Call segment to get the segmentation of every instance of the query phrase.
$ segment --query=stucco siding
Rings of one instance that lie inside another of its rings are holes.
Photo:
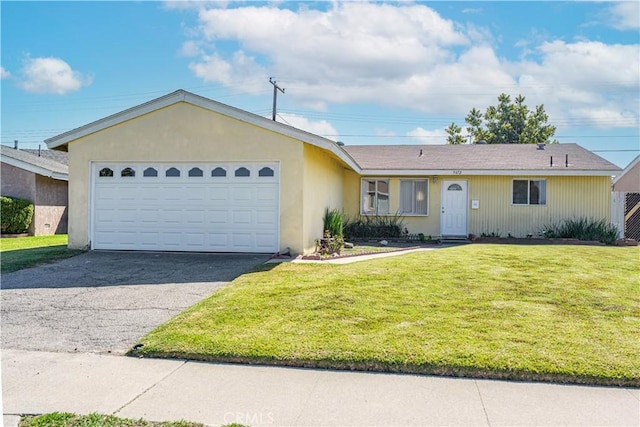
[[[633,192],[637,193],[640,192],[640,163],[636,163],[635,166],[628,170],[614,185],[614,191],[623,192]]]
[[[414,234],[422,233],[426,236],[430,235],[435,236],[439,235],[440,190],[440,182],[434,184],[431,176],[400,177],[380,176],[371,179],[385,179],[389,180],[389,189],[390,193],[389,206],[389,210],[392,215],[399,211],[400,207],[400,185],[401,180],[410,180],[415,179],[428,181],[429,203],[429,215],[403,215],[403,222],[409,233]],[[362,177],[355,172],[351,171],[344,171],[344,211],[348,216],[353,217],[359,216],[361,211],[361,183],[363,178],[369,178],[366,176]]]
[[[42,235],[63,234],[67,233],[67,215],[68,193],[68,182],[57,180],[47,177],[36,175],[36,201],[33,225],[35,235]]]
[[[34,203],[36,198],[35,173],[22,169],[2,162],[0,169],[1,195],[26,199]]]
[[[322,237],[323,229],[323,216],[326,208],[343,210],[343,167],[334,157],[325,151],[308,144],[304,144],[304,188],[303,192],[304,218],[303,238],[304,244],[304,252],[312,252],[315,248],[315,239]]]
[[[301,252],[305,246],[300,232],[303,228],[303,144],[296,140],[232,118],[186,103],[179,103],[136,118],[68,143],[69,159],[70,200],[69,207],[69,246],[75,248],[85,247],[89,244],[90,228],[90,214],[91,162],[140,162],[265,161],[280,162],[280,248],[289,247],[296,252]]]

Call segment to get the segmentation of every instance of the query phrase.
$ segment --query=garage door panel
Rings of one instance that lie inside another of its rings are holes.
[[[190,209],[185,211],[184,219],[186,223],[191,224],[197,224],[204,225],[206,221],[206,212],[203,210],[194,210]]]
[[[278,193],[277,188],[274,188],[271,186],[267,187],[263,187],[257,188],[257,199],[261,204],[266,204],[269,206],[276,206],[278,201]]]
[[[219,209],[214,209],[207,211],[208,221],[210,225],[221,225],[219,224],[226,225],[229,221],[229,216],[227,208],[223,210]]]
[[[272,210],[268,210],[263,209],[255,211],[256,217],[256,224],[263,227],[267,225],[270,229],[277,225],[278,219],[278,212]]]
[[[235,185],[230,187],[230,191],[232,195],[232,199],[234,203],[248,204],[252,204],[254,198],[253,193],[254,195],[254,189],[246,186],[241,186]]]
[[[231,219],[231,224],[236,226],[241,225],[248,225],[252,224],[252,210],[233,210],[231,213],[232,221]]]
[[[216,201],[222,201],[226,202],[229,198],[229,190],[227,187],[223,187],[219,185],[208,187],[209,200]]]
[[[249,249],[253,247],[252,242],[253,244],[253,237],[251,233],[235,233],[231,236],[232,248],[234,250],[245,250]]]
[[[205,247],[205,243],[206,237],[203,233],[197,232],[188,232],[184,234],[184,243],[189,247],[199,250],[203,250]]]
[[[208,236],[209,248],[216,250],[226,250],[229,246],[229,241],[227,233],[208,233],[207,236]]]
[[[274,252],[278,250],[279,222],[279,189],[277,164],[245,164],[235,163],[210,165],[196,164],[170,165],[166,164],[123,165],[103,164],[94,166],[95,176],[92,193],[92,246],[97,249],[126,249],[196,251]],[[112,177],[97,177],[97,172],[105,166],[117,172]],[[136,173],[136,177],[120,177],[118,171],[130,166]],[[250,177],[236,177],[233,172],[243,166],[252,173]],[[275,171],[274,176],[260,177],[257,172],[267,166]],[[227,171],[227,177],[211,176],[211,172],[220,166]],[[144,171],[151,167],[158,171],[158,176],[143,176]],[[188,176],[188,170],[202,169],[204,176]],[[167,178],[164,172],[173,168],[181,175]]]

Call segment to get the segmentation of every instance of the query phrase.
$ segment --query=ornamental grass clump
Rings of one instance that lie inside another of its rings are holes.
[[[332,209],[326,208],[323,219],[323,233],[329,232],[332,237],[343,237],[343,216],[341,212],[337,209]]]
[[[613,244],[618,237],[618,231],[616,227],[604,219],[596,219],[583,217],[566,219],[554,224],[545,225],[542,230],[543,235],[548,238],[571,238],[588,241],[599,241],[608,244]]]

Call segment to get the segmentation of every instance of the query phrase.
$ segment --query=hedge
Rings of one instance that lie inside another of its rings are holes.
[[[34,205],[28,200],[14,197],[0,196],[0,220],[1,232],[4,234],[17,234],[26,232],[30,225],[33,219],[34,209]]]

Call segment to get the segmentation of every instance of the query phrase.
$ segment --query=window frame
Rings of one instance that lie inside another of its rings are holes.
[[[546,178],[513,178],[511,188],[511,206],[548,206],[548,187]],[[523,181],[527,183],[526,187],[527,189],[526,199],[526,203],[516,203],[515,198],[515,193],[516,181]],[[538,203],[531,203],[531,194],[532,182],[544,182],[543,186],[538,185],[539,190],[543,188],[544,193],[542,198],[538,194]],[[544,203],[540,203],[541,199]]]
[[[401,179],[400,182],[399,207],[399,213],[405,216],[429,216],[430,212],[429,194],[430,192],[430,183],[428,178],[423,178],[419,179]],[[416,183],[425,183],[425,192],[424,196],[426,203],[426,212],[417,212],[417,202]],[[412,206],[411,211],[404,211],[403,209],[404,205],[403,192],[402,188],[404,183],[411,183],[411,204]]]
[[[361,178],[361,183],[360,214],[365,215],[382,216],[391,214],[390,178]],[[375,182],[375,203],[374,201],[375,211],[365,211],[365,200],[369,195],[368,185],[371,181]],[[387,212],[380,212],[379,207],[378,194],[385,195],[387,196]],[[387,186],[387,192],[385,193],[378,190],[378,182],[385,182]]]

